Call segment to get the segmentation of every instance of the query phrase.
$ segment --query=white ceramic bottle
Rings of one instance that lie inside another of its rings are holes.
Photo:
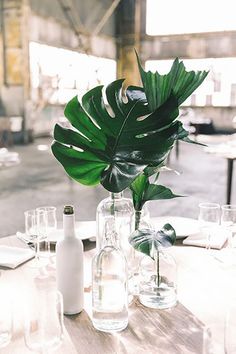
[[[83,277],[83,246],[82,241],[75,236],[75,223],[73,206],[68,205],[64,207],[63,219],[64,239],[56,243],[56,266],[57,288],[62,293],[64,309],[64,314],[70,315],[78,313],[83,310],[83,294],[84,290]]]

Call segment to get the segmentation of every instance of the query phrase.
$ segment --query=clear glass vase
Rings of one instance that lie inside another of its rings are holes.
[[[102,200],[99,204],[97,208],[96,219],[96,225],[97,229],[96,236],[96,243],[97,251],[100,251],[103,245],[102,243],[104,239],[105,229],[106,224],[109,220],[113,220],[114,230],[117,234],[121,250],[124,252],[124,253],[128,260],[132,251],[131,247],[128,241],[128,237],[134,229],[134,212],[132,200],[123,196],[123,193],[110,193],[109,197]]]
[[[152,308],[160,309],[164,309],[172,307],[176,304],[177,300],[177,268],[176,263],[173,257],[168,250],[163,248],[155,252],[155,259],[145,255],[142,259],[140,263],[139,272],[139,300],[144,306]]]
[[[132,247],[132,250],[130,254],[129,263],[129,290],[130,294],[134,295],[138,295],[139,293],[139,281],[140,263],[143,257],[143,254],[137,251]],[[135,211],[134,221],[135,229],[133,232],[135,234],[136,230],[147,229],[151,232],[153,229],[150,219],[149,211],[147,206],[146,203],[141,211]]]
[[[105,332],[109,332],[120,331],[127,327],[128,323],[128,272],[126,259],[119,247],[119,243],[117,235],[111,222],[107,222],[105,226],[106,229],[102,248],[93,259],[92,266],[92,319],[94,327],[98,330]]]

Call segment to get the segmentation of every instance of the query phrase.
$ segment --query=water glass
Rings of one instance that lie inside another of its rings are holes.
[[[199,216],[198,218],[201,232],[206,236],[207,243],[206,244],[206,248],[209,249],[211,248],[211,239],[213,235],[214,231],[219,224],[220,222],[220,205],[216,203],[200,203],[199,206]]]
[[[33,297],[29,301],[25,310],[24,333],[25,344],[31,351],[42,353],[47,353],[55,350],[62,344],[64,330],[63,315],[63,302],[61,293],[55,290],[45,288],[45,290],[36,292]]]
[[[48,239],[50,239],[50,235],[54,233],[57,228],[56,208],[57,207],[51,206],[43,206],[45,207],[40,207],[36,209],[36,211],[41,212],[41,211],[45,213],[47,227],[46,228],[46,234]]]
[[[0,289],[0,348],[7,346],[10,343],[12,335],[13,320],[12,319],[12,309],[8,294],[2,289]]]
[[[50,250],[50,240],[53,235],[57,229],[56,207],[52,206],[43,206],[45,207],[40,207],[35,210],[39,213],[44,213],[44,217],[46,218],[46,227],[45,232],[46,238],[44,242],[40,243],[40,254],[45,255],[49,258],[49,263],[47,267],[48,268],[55,270],[55,253],[51,253]]]
[[[216,323],[214,323],[203,328],[203,349],[201,353],[204,354],[225,354],[224,349],[224,332],[222,328]]]
[[[231,304],[228,309],[225,322],[225,339],[224,343],[225,349],[225,354],[235,354],[236,352],[236,334],[235,336],[236,330],[236,299],[235,296]]]
[[[228,240],[228,245],[230,248],[235,247],[236,247],[236,242],[235,238],[236,232],[236,205],[233,205],[229,204],[227,205],[223,205],[221,208],[222,213],[221,214],[221,225],[227,230],[230,232],[230,237]]]
[[[34,262],[30,262],[30,266],[33,267],[38,267],[40,266],[39,262],[38,253],[38,238],[37,221],[37,217],[36,210],[34,209],[30,210],[28,210],[24,212],[25,220],[25,233],[28,241],[34,243],[35,245],[35,257]]]

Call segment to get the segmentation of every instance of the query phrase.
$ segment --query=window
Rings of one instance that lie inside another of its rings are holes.
[[[147,0],[147,5],[146,30],[148,35],[165,35],[189,33],[212,32],[219,31],[236,30],[235,9],[235,0],[221,0],[217,1],[213,0],[200,0],[196,1],[182,0],[174,1],[176,0]]]
[[[86,55],[77,52],[31,42],[29,50],[30,56],[31,86],[31,95],[32,101],[42,105],[49,104],[64,104],[76,95],[81,96],[90,89],[99,84],[103,84],[105,85],[116,79],[116,64],[115,60]]]
[[[185,101],[184,105],[199,106],[211,105],[216,106],[236,106],[236,58],[209,58],[205,59],[189,59],[183,60],[185,66],[187,70],[209,70],[209,73],[205,80],[199,88]],[[164,60],[154,61],[146,61],[146,69],[154,72],[157,71],[162,74],[166,73],[170,70],[173,60]]]

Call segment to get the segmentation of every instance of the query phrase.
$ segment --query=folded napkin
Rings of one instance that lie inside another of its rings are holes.
[[[225,244],[227,240],[230,236],[230,232],[220,227],[219,228],[214,230],[214,232],[210,238],[210,248],[217,249],[221,249]],[[201,233],[197,233],[197,234],[192,235],[183,240],[183,244],[188,245],[203,247],[207,246],[209,242],[206,236]]]
[[[34,257],[34,253],[32,250],[23,248],[0,245],[0,266],[2,266],[10,268],[15,268],[19,265]]]

